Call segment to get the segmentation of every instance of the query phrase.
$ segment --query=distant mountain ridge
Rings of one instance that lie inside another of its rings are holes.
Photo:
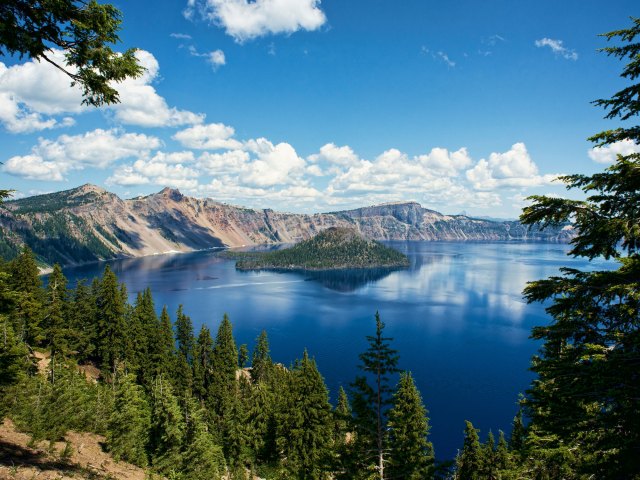
[[[481,241],[523,240],[565,242],[573,236],[572,228],[537,230],[530,230],[516,221],[497,222],[460,215],[449,216],[425,208],[415,202],[394,203],[326,213],[300,214],[277,212],[270,209],[252,209],[230,205],[212,200],[189,197],[174,189],[166,188],[155,194],[125,200],[97,186],[88,184],[73,189],[6,202],[0,209],[0,255],[10,257],[26,242],[45,263],[76,264],[99,260],[176,252],[185,252],[215,247],[278,243],[292,243],[309,238],[328,227],[349,227],[372,240],[418,240]]]

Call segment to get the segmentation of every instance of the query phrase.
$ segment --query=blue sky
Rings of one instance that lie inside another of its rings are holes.
[[[530,194],[568,195],[553,179],[557,174],[601,171],[616,154],[638,149],[629,142],[594,151],[586,138],[601,130],[617,126],[589,101],[611,95],[625,85],[618,75],[623,64],[596,51],[607,44],[598,34],[630,25],[629,16],[638,14],[636,1],[513,1],[341,0],[211,0],[153,1],[115,2],[124,14],[121,49],[136,46],[147,71],[142,78],[120,84],[122,104],[98,110],[80,106],[80,96],[64,76],[46,64],[0,56],[0,136],[3,188],[15,188],[20,196],[71,188],[90,181],[125,197],[147,194],[171,185],[188,194],[251,207],[303,212],[329,211],[391,201],[413,200],[443,213],[516,217]]]

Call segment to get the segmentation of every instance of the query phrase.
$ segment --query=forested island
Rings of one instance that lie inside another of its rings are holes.
[[[376,241],[366,239],[353,229],[338,227],[332,227],[319,233],[310,239],[301,242],[289,248],[266,252],[244,252],[226,251],[223,255],[227,257],[236,259],[236,269],[241,270],[312,270],[317,271],[330,270],[379,268],[404,268],[409,266],[409,260],[405,255]]]

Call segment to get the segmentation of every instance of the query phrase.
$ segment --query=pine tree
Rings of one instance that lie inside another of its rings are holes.
[[[160,323],[157,335],[157,352],[158,356],[153,363],[155,370],[156,376],[163,376],[168,379],[174,373],[175,369],[176,353],[174,335],[170,318],[166,306],[164,306],[160,317]]]
[[[193,330],[193,325],[190,317],[184,314],[182,305],[180,305],[177,312],[175,326],[176,357],[175,366],[175,371],[173,375],[175,390],[181,395],[191,395],[193,387],[193,365],[195,350],[195,340]]]
[[[354,468],[355,460],[353,457],[353,445],[354,441],[353,437],[354,431],[352,412],[348,397],[342,385],[339,389],[337,404],[334,413],[334,433],[333,437],[334,447],[334,467],[335,477],[339,479],[350,478]]]
[[[149,404],[145,397],[143,389],[135,383],[135,377],[131,374],[121,374],[118,378],[115,388],[115,398],[114,407],[108,423],[107,444],[109,449],[116,461],[123,460],[144,467],[148,464],[147,447],[151,424],[151,414]]]
[[[640,287],[640,226],[638,212],[640,201],[640,154],[630,147],[632,153],[618,154],[615,162],[603,172],[592,175],[568,175],[560,178],[568,188],[581,190],[585,199],[579,200],[534,196],[532,205],[524,209],[521,219],[524,224],[552,225],[572,221],[576,233],[570,255],[593,259],[599,256],[617,261],[618,270],[600,271],[563,268],[561,275],[532,283],[524,290],[528,302],[551,302],[546,311],[552,316],[551,324],[533,329],[532,337],[544,342],[541,353],[533,359],[532,369],[537,375],[525,399],[526,412],[538,439],[556,438],[557,442],[546,447],[558,451],[572,446],[579,455],[578,466],[580,474],[601,478],[629,478],[640,472],[640,414],[640,382],[638,378],[638,353],[640,349],[640,306],[638,298]],[[640,126],[631,124],[640,115],[639,82],[627,86],[609,99],[600,99],[593,103],[606,109],[606,118],[623,121],[618,128],[602,132],[590,138],[599,147],[617,147],[620,141],[630,142],[634,148],[640,143]],[[636,81],[640,76],[640,42],[633,43],[640,34],[640,18],[632,18],[632,27],[607,33],[604,38],[623,42],[603,49],[609,56],[629,60],[621,75],[625,80]]]
[[[495,480],[498,475],[498,470],[496,456],[496,449],[495,438],[491,430],[490,430],[488,434],[486,442],[481,446],[482,460],[482,465],[481,474],[482,478],[486,478],[488,480]]]
[[[242,344],[239,349],[238,358],[238,365],[241,369],[245,368],[249,358],[248,352],[248,348],[246,344]]]
[[[150,448],[152,455],[152,462],[155,468],[161,473],[169,476],[178,472],[181,466],[182,451],[185,435],[185,422],[176,397],[170,384],[163,377],[159,377],[154,381],[152,393],[152,418],[150,442]]]
[[[51,381],[55,383],[55,375],[58,358],[67,354],[68,350],[68,344],[70,333],[68,318],[68,313],[69,305],[68,301],[67,280],[62,271],[60,265],[56,263],[53,268],[48,280],[46,300],[46,312],[43,323],[43,329],[46,340],[46,343],[50,350],[50,363],[49,368]]]
[[[459,480],[479,480],[483,477],[481,475],[482,467],[482,455],[481,446],[479,441],[478,430],[474,428],[471,422],[465,421],[464,441],[463,450],[459,454],[456,460],[456,478]]]
[[[30,346],[39,346],[44,339],[44,335],[41,325],[44,299],[43,298],[42,283],[39,276],[39,270],[33,252],[25,245],[20,254],[10,263],[11,281],[11,288],[15,293],[13,318],[14,322],[13,328],[15,333]]]
[[[115,274],[107,264],[98,287],[97,300],[98,352],[102,367],[115,375],[118,364],[122,363],[130,353],[128,349],[128,330],[125,319],[126,309],[126,297],[123,297],[123,291],[119,285]]]
[[[386,408],[391,404],[391,398],[390,375],[398,372],[397,365],[399,357],[396,350],[390,347],[391,338],[382,336],[385,325],[380,319],[377,311],[375,316],[376,326],[376,335],[366,337],[370,347],[359,356],[361,363],[358,367],[373,379],[374,387],[370,386],[366,376],[358,376],[352,385],[353,393],[352,407],[354,412],[359,454],[359,460],[363,463],[363,467],[369,469],[374,463],[378,478],[384,479],[385,457],[387,451],[385,421]],[[371,456],[371,451],[375,451],[375,461]]]
[[[78,361],[95,360],[95,353],[97,341],[96,319],[97,315],[96,304],[96,299],[91,290],[84,281],[79,281],[73,293],[73,299],[70,306],[69,323],[71,334],[69,345],[71,349],[77,352]]]
[[[330,451],[333,426],[333,416],[328,397],[328,392],[323,379],[317,369],[315,361],[309,358],[306,349],[302,359],[295,365],[291,377],[289,402],[289,407],[281,412],[278,418],[278,427],[277,444],[285,459],[285,464],[288,470],[297,478],[303,478],[312,480],[329,478],[327,467],[330,463],[331,449]]]
[[[427,411],[423,404],[421,396],[414,382],[410,372],[401,373],[399,384],[394,396],[393,406],[388,415],[389,419],[388,424],[391,432],[388,473],[390,478],[400,478],[410,480],[419,480],[433,478],[434,456],[433,447],[427,438],[430,427],[428,423]]]
[[[522,410],[519,410],[517,414],[514,418],[512,424],[512,430],[510,439],[509,444],[509,448],[513,451],[519,454],[522,454],[524,449],[524,444],[526,436],[526,431],[523,420],[523,415]]]
[[[208,431],[204,410],[194,398],[188,398],[186,405],[187,415],[185,445],[183,456],[183,462],[182,475],[189,480],[218,480],[222,478],[225,471],[225,461],[221,446],[215,444],[213,437]]]
[[[256,383],[265,380],[268,376],[273,364],[270,355],[269,344],[266,331],[263,330],[256,341],[256,345],[252,357],[252,365],[251,374],[252,380]]]
[[[196,342],[195,351],[195,356],[193,369],[194,373],[194,393],[199,400],[204,400],[207,392],[211,383],[212,369],[212,365],[214,353],[214,346],[210,331],[204,324],[200,331]]]
[[[499,438],[497,446],[495,452],[496,466],[499,472],[503,472],[509,470],[511,467],[511,463],[509,451],[507,442],[504,433],[501,429],[499,432]]]
[[[208,395],[209,402],[215,414],[221,416],[225,408],[225,402],[229,396],[234,394],[237,387],[236,382],[236,371],[238,367],[238,353],[232,331],[232,326],[227,315],[225,314],[217,332],[214,349],[212,363],[212,377]]]

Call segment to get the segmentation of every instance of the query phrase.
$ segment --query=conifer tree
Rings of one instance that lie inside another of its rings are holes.
[[[511,468],[511,464],[508,446],[504,433],[501,429],[499,432],[499,437],[497,445],[495,452],[495,456],[496,466],[499,471],[503,472],[508,470]]]
[[[143,389],[135,383],[135,377],[131,374],[120,374],[115,387],[115,396],[114,407],[108,423],[107,443],[109,450],[117,461],[121,459],[128,462],[144,467],[148,464],[147,451],[151,422],[151,414],[149,404],[145,397]]]
[[[474,428],[471,422],[465,420],[464,441],[463,450],[459,454],[456,460],[456,476],[457,480],[478,480],[482,479],[482,452],[478,434],[478,430]]]
[[[269,462],[274,461],[277,455],[276,442],[276,420],[275,416],[276,408],[276,396],[265,382],[261,382],[252,386],[251,393],[247,407],[248,425],[249,429],[248,442],[248,446],[257,460],[264,462]]]
[[[160,323],[157,335],[157,349],[158,357],[154,362],[156,376],[163,376],[168,379],[174,373],[175,367],[176,355],[174,335],[170,318],[166,306],[164,306],[160,318]]]
[[[333,426],[333,417],[327,389],[323,379],[318,370],[315,361],[309,358],[305,349],[302,360],[296,363],[290,378],[290,385],[289,406],[280,413],[278,420],[278,431],[277,444],[284,458],[287,469],[297,478],[303,478],[312,480],[329,478],[327,467],[330,463],[331,449],[330,451]]]
[[[187,415],[185,445],[183,456],[183,464],[182,475],[190,480],[218,480],[222,478],[225,471],[225,461],[221,446],[215,444],[213,437],[208,431],[205,415],[206,413],[196,400],[190,397],[186,404]]]
[[[170,384],[163,377],[159,377],[154,381],[152,393],[152,418],[150,444],[152,455],[152,462],[155,468],[161,473],[167,475],[177,474],[181,465],[182,451],[185,435],[185,421],[177,399]]]
[[[239,349],[238,358],[238,364],[239,368],[244,369],[248,361],[248,348],[246,344],[242,344]]]
[[[180,305],[177,312],[175,326],[176,353],[175,370],[173,377],[176,389],[179,395],[190,395],[193,388],[193,364],[195,349],[195,341],[192,322],[190,317],[184,314],[182,305]]]
[[[394,395],[393,406],[388,415],[389,419],[388,423],[391,433],[388,461],[389,478],[401,478],[409,480],[420,480],[433,478],[434,455],[432,443],[427,440],[429,429],[427,411],[423,404],[421,396],[409,371],[401,374],[397,390]]]
[[[579,189],[586,198],[579,200],[540,196],[531,197],[532,205],[524,209],[521,220],[525,224],[557,225],[571,220],[576,233],[570,255],[593,259],[600,256],[617,262],[617,270],[600,271],[563,268],[560,275],[531,283],[524,291],[528,302],[550,302],[547,311],[553,319],[549,325],[533,328],[532,337],[544,342],[541,353],[533,359],[532,369],[537,375],[525,399],[526,412],[539,439],[557,438],[557,442],[547,447],[557,450],[572,446],[579,454],[578,467],[580,474],[601,478],[629,478],[640,472],[640,414],[640,382],[638,378],[638,353],[640,349],[640,225],[638,213],[640,202],[640,154],[636,151],[640,140],[640,126],[636,125],[640,114],[639,83],[632,83],[608,98],[593,102],[607,111],[606,118],[619,121],[617,128],[604,131],[590,138],[596,145],[617,151],[621,141],[631,144],[606,171],[589,176],[576,174],[559,177],[569,189]],[[629,61],[620,75],[627,81],[636,82],[640,76],[640,18],[631,17],[631,27],[606,33],[605,39],[621,43],[601,49],[609,56]]]
[[[91,359],[95,359],[95,353],[97,340],[96,319],[97,315],[96,306],[96,299],[91,290],[84,281],[79,281],[73,293],[73,299],[70,306],[69,323],[71,334],[69,347],[77,352],[77,357],[79,361],[85,361]]]
[[[98,346],[99,357],[103,368],[115,375],[117,365],[124,361],[130,353],[128,349],[128,330],[125,319],[126,309],[126,297],[123,297],[123,291],[119,285],[115,274],[107,264],[98,287],[97,302]]]
[[[202,325],[196,342],[195,351],[195,356],[193,369],[194,373],[194,393],[199,400],[204,400],[207,392],[211,383],[212,369],[212,364],[214,352],[214,346],[210,331],[205,325]]]
[[[263,330],[257,339],[255,348],[252,357],[251,379],[256,383],[266,379],[273,365],[270,355],[269,344],[266,331]]]
[[[361,363],[359,367],[368,376],[359,376],[352,385],[353,393],[352,409],[354,413],[360,461],[366,463],[362,466],[369,469],[373,463],[377,473],[377,478],[384,479],[385,457],[387,450],[387,438],[385,424],[386,409],[391,403],[390,375],[398,372],[397,365],[399,357],[396,351],[389,346],[392,338],[384,337],[383,333],[385,325],[381,320],[377,311],[375,316],[376,326],[376,335],[366,337],[369,344],[368,350],[359,355]],[[373,388],[368,382],[368,377],[373,380]],[[371,451],[375,451],[375,458],[371,457]]]
[[[25,245],[20,254],[10,263],[11,281],[11,286],[15,294],[14,313],[12,317],[14,321],[13,329],[16,334],[29,345],[34,346],[40,345],[44,338],[44,333],[41,326],[44,299],[43,298],[42,283],[39,276],[39,271],[35,257],[30,249]]]
[[[60,265],[56,263],[53,268],[48,280],[46,300],[46,313],[44,318],[43,327],[47,345],[50,349],[50,368],[51,381],[55,382],[55,373],[58,357],[66,354],[68,350],[68,339],[70,335],[68,324],[68,301],[67,280],[62,271]]]
[[[523,420],[523,415],[522,410],[519,410],[513,420],[512,425],[512,430],[510,439],[509,444],[509,448],[515,452],[519,454],[523,453],[526,435],[526,431]]]
[[[236,371],[238,367],[238,353],[232,331],[232,326],[226,313],[218,329],[215,341],[212,363],[212,377],[208,395],[209,400],[215,414],[221,416],[224,410],[226,401],[230,395],[234,395],[237,387],[236,382]]]
[[[496,456],[496,449],[495,438],[491,430],[490,430],[488,434],[486,442],[481,446],[482,458],[482,471],[481,469],[482,478],[486,478],[488,480],[496,480],[498,474],[498,470]]]

